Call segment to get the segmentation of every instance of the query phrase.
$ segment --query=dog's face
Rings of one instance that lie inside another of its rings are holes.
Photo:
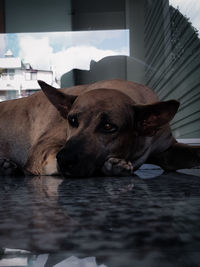
[[[66,144],[62,150],[58,153],[57,157],[58,163],[62,173],[76,176],[91,176],[94,172],[98,172],[107,158],[111,156],[121,158],[127,158],[129,142],[128,140],[131,140],[132,114],[131,109],[131,99],[125,95],[117,91],[113,90],[100,89],[85,93],[77,98],[74,102],[67,116],[68,130],[68,136]]]
[[[158,128],[169,121],[175,113],[165,111],[169,105],[173,106],[173,103],[166,105],[157,103],[156,105],[140,106],[136,105],[131,98],[117,90],[105,89],[98,89],[87,92],[77,96],[66,95],[51,87],[44,83],[40,82],[41,87],[51,102],[59,111],[61,115],[66,121],[68,128],[66,144],[57,154],[57,160],[59,168],[63,176],[81,177],[94,175],[100,171],[105,161],[110,157],[125,159],[129,160],[133,159],[135,155],[141,154],[145,146],[145,137],[153,135]],[[139,140],[143,135],[144,142],[139,144]],[[168,102],[159,102],[163,104]]]

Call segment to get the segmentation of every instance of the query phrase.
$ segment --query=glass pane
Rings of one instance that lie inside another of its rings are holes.
[[[43,80],[57,88],[61,87],[71,86],[78,83],[85,83],[88,79],[91,83],[91,72],[93,72],[93,82],[97,79],[102,79],[109,73],[114,78],[116,78],[114,71],[115,70],[121,78],[126,79],[125,64],[124,55],[129,55],[129,30],[115,30],[111,31],[107,30],[105,31],[95,31],[40,33],[26,33],[4,34],[2,35],[5,45],[4,50],[0,53],[4,55],[0,58],[1,77],[0,75],[0,91],[4,92],[3,95],[12,87],[19,94],[13,94],[13,98],[29,95],[28,91],[34,92],[40,89],[37,80]],[[121,67],[117,64],[112,64],[109,72],[107,69],[110,59],[116,60],[118,57],[121,61]],[[95,74],[97,71],[102,74],[100,78]],[[104,72],[104,64],[106,64],[106,68]],[[102,68],[100,72],[99,66]],[[6,99],[3,97],[2,100]]]

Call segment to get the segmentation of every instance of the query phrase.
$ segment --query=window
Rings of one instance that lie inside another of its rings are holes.
[[[8,75],[10,80],[14,80],[15,70],[13,69],[8,69],[7,72]]]
[[[37,73],[36,72],[32,72],[31,75],[31,79],[33,80],[37,80]]]
[[[31,80],[31,73],[29,72],[25,72],[25,78],[27,81]]]

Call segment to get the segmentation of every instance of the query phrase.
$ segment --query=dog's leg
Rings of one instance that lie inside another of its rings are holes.
[[[127,161],[123,159],[113,158],[109,158],[104,164],[102,168],[102,172],[107,176],[129,176],[133,174],[133,166],[131,162],[129,160],[127,163]]]
[[[56,175],[58,174],[57,165],[56,154],[60,147],[59,148],[50,146],[52,145],[47,141],[47,142],[44,141],[41,146],[41,144],[40,139],[37,144],[31,148],[28,158],[28,159],[24,167],[25,171],[26,171],[27,175]]]
[[[198,167],[200,166],[200,146],[191,146],[184,144],[180,143],[176,143],[170,147],[167,151],[152,156],[148,159],[148,163],[150,163],[158,165],[166,171],[174,171],[180,169],[185,169],[189,168]]]
[[[10,160],[5,158],[0,158],[0,176],[16,176],[23,175],[23,171],[22,170],[17,164]]]

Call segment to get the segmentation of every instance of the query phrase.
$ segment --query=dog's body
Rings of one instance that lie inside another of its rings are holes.
[[[188,168],[200,165],[200,148],[183,145],[176,142],[171,133],[169,122],[174,116],[179,106],[178,102],[174,100],[161,102],[153,91],[147,87],[136,83],[118,80],[98,82],[90,85],[84,85],[58,90],[40,81],[39,83],[44,92],[40,92],[26,98],[2,102],[0,104],[0,173],[4,174],[10,168],[20,166],[25,172],[35,175],[51,175],[60,172],[65,176],[89,176],[101,172],[105,175],[128,175],[146,162],[157,164],[166,170],[174,170],[182,168]]]

